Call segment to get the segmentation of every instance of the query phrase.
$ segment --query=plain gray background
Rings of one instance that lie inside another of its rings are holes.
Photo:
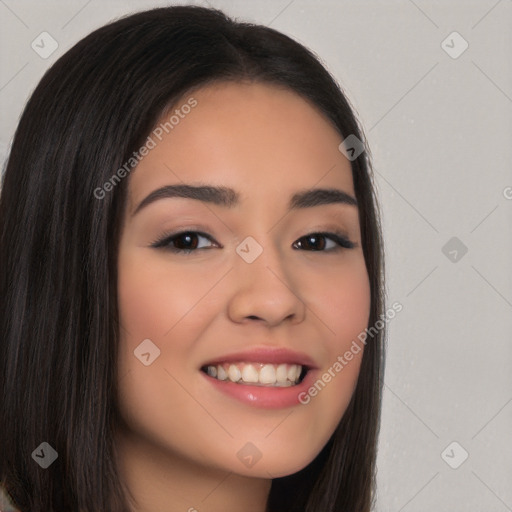
[[[511,370],[512,286],[512,0],[434,1],[337,1],[289,0],[270,1],[212,0],[193,3],[220,8],[240,19],[269,25],[293,37],[316,52],[339,81],[361,117],[373,156],[378,192],[382,208],[386,253],[388,303],[399,301],[404,309],[388,325],[388,346],[382,426],[378,462],[378,512],[461,511],[512,512],[512,374]],[[0,159],[4,161],[24,104],[47,68],[79,39],[112,19],[147,8],[175,3],[159,1],[81,0],[54,1],[0,0],[1,33],[0,120]],[[48,32],[59,45],[52,55],[44,59],[30,47],[42,32]]]

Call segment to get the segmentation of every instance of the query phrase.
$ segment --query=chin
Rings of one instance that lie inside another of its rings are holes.
[[[293,445],[280,440],[275,443],[269,443],[265,446],[261,443],[249,441],[236,448],[236,458],[232,457],[232,451],[218,456],[217,460],[230,460],[229,465],[222,467],[223,470],[246,476],[265,479],[285,477],[300,471],[312,462],[321,450],[325,444],[320,444],[314,447],[301,445],[302,440],[298,439]]]

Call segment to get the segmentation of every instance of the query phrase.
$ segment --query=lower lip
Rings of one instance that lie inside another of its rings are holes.
[[[294,406],[301,404],[299,397],[302,393],[306,393],[314,380],[314,370],[309,370],[302,382],[294,386],[284,387],[254,386],[243,384],[237,384],[230,381],[222,381],[212,377],[201,371],[201,373],[209,383],[221,392],[240,401],[255,407],[270,409],[280,409]]]

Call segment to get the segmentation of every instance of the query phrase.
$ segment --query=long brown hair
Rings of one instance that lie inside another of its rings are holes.
[[[0,404],[0,479],[21,512],[77,511],[86,512],[123,512],[128,510],[114,462],[113,432],[116,422],[118,320],[116,255],[127,179],[100,201],[94,194],[147,138],[165,108],[191,89],[213,82],[246,80],[283,85],[311,102],[331,121],[343,138],[352,135],[364,140],[353,111],[337,83],[312,53],[290,38],[268,27],[234,21],[218,10],[187,6],[175,6],[136,13],[96,30],[69,50],[48,70],[28,102],[19,123],[3,179],[0,201]],[[297,474],[273,480],[268,503],[269,512],[369,512],[372,503],[382,384],[384,330],[380,330],[366,345],[356,391],[337,429],[317,458]],[[374,325],[384,311],[382,246],[378,211],[372,181],[370,158],[368,150],[351,162],[356,197],[358,202],[363,249],[371,287],[371,311],[368,325]],[[44,471],[30,459],[32,451],[46,441],[58,452],[58,460]]]

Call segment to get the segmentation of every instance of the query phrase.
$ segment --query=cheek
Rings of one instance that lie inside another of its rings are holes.
[[[119,314],[121,324],[118,356],[119,374],[119,386],[118,405],[125,424],[133,431],[162,450],[169,449],[169,439],[173,440],[175,447],[183,446],[192,447],[189,451],[194,452],[197,433],[190,425],[200,425],[205,412],[191,400],[183,385],[197,369],[191,367],[190,354],[194,347],[193,341],[202,327],[201,319],[209,312],[200,315],[195,307],[200,297],[206,293],[211,285],[203,276],[183,278],[183,273],[174,272],[154,258],[148,266],[145,254],[133,250],[131,254],[124,254],[119,262],[118,292]],[[150,344],[146,350],[153,361],[147,367],[134,353],[143,341],[149,339],[158,351]],[[153,359],[153,353],[158,353],[158,357]],[[185,420],[190,415],[191,421]]]
[[[152,258],[150,265],[144,251],[124,252],[119,262],[118,292],[120,335],[118,360],[121,394],[120,399],[126,411],[132,411],[137,416],[136,411],[147,411],[147,418],[153,418],[156,426],[169,420],[164,411],[174,410],[186,405],[186,395],[171,375],[180,380],[198,370],[191,366],[191,354],[194,349],[194,342],[211,311],[204,309],[206,301],[197,307],[198,300],[206,293],[211,286],[205,276],[187,274],[186,278],[157,258]],[[138,356],[149,353],[150,364],[146,366]],[[161,405],[172,396],[173,404]],[[163,413],[162,422],[152,415]]]
[[[365,345],[358,338],[368,327],[371,299],[369,278],[362,258],[340,271],[339,268],[332,276],[324,275],[322,279],[317,279],[315,285],[310,286],[312,293],[310,302],[311,307],[325,326],[325,363],[318,373],[316,381],[304,398],[309,403],[304,407],[310,407],[314,412],[313,416],[317,415],[323,418],[323,428],[326,435],[334,431],[349,403],[357,382]]]
[[[184,302],[177,293],[170,293],[168,278],[158,272],[158,268],[148,268],[141,260],[141,265],[137,265],[137,258],[126,257],[120,261],[119,270],[118,294],[119,300],[119,313],[123,328],[134,338],[144,337],[141,339],[161,336],[166,330],[170,329],[183,309],[180,304]],[[185,289],[181,294],[187,294]]]
[[[179,266],[171,267],[164,257],[160,258],[152,257],[149,264],[147,254],[142,251],[133,251],[120,258],[118,285],[119,315],[122,326],[132,342],[139,340],[139,344],[145,338],[165,340],[169,338],[170,334],[184,319],[190,323],[189,315],[192,311],[199,325],[202,309],[197,307],[198,302],[208,291],[211,287],[211,272],[201,271],[188,272]]]
[[[162,406],[163,397],[177,396],[173,380],[166,371],[175,374],[177,369],[186,372],[187,355],[191,349],[190,343],[180,330],[198,297],[198,291],[192,292],[195,287],[193,282],[182,283],[177,275],[170,275],[169,270],[154,259],[148,264],[146,255],[141,251],[126,252],[119,260],[118,294],[120,326],[120,337],[118,358],[121,396],[120,400],[127,411],[147,411],[157,415],[167,408]],[[137,356],[149,353],[149,363],[147,367]],[[187,323],[192,337],[194,333],[194,324]],[[155,416],[155,424],[159,424]],[[169,341],[172,337],[172,347]]]
[[[311,291],[310,303],[312,308],[326,327],[326,347],[331,354],[346,350],[357,336],[367,328],[370,311],[371,297],[369,279],[363,257],[355,259],[348,265],[341,269],[335,269],[331,272],[317,275],[309,287]]]

